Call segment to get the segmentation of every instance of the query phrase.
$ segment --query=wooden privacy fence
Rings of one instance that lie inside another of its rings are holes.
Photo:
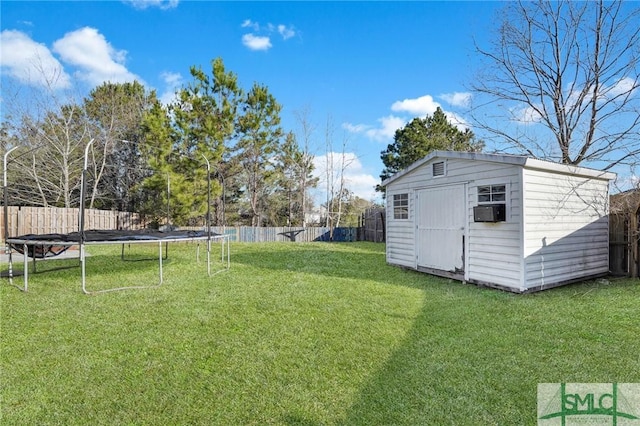
[[[330,228],[326,227],[309,227],[305,228],[297,227],[258,227],[242,226],[230,227],[211,227],[212,232],[229,236],[230,241],[239,242],[274,242],[279,241],[296,242],[330,241]],[[333,242],[350,242],[359,240],[359,228],[353,227],[347,227],[343,228],[333,228]],[[199,227],[194,229],[203,230],[203,227]]]
[[[384,208],[368,208],[362,215],[362,240],[374,242],[385,242],[386,235],[385,228],[386,212]]]
[[[640,191],[636,190],[632,190],[610,196],[610,203],[609,226],[609,264],[610,272],[614,275],[625,276],[637,278],[640,274]]]
[[[6,222],[8,226],[9,238],[28,234],[70,233],[79,231],[79,208],[38,207],[26,207],[8,206],[8,223],[4,219],[4,208],[0,209],[0,239],[4,240],[5,231],[4,226]],[[131,230],[140,229],[145,226],[137,213],[110,211],[91,209],[85,209],[85,229],[127,229]]]
[[[628,276],[633,277],[637,275],[637,267],[634,263],[633,259],[637,256],[637,239],[629,238],[630,234],[630,229],[633,224],[625,215],[610,214],[609,219],[609,267],[611,274],[619,276]],[[636,241],[635,248],[633,242]]]
[[[9,237],[15,237],[30,234],[70,233],[79,231],[79,208],[33,207],[24,207],[8,206],[8,223]],[[212,227],[212,232],[229,235],[231,241],[244,242],[267,242],[278,241],[297,242],[330,241],[330,229],[326,227],[259,227],[237,226],[235,227]],[[146,228],[146,222],[136,213],[85,209],[85,229],[99,229],[112,230],[119,229],[134,230]],[[362,240],[361,233],[361,228],[351,227],[347,228],[334,228],[333,233],[333,241],[355,241]],[[4,209],[0,208],[0,240],[4,240]],[[191,227],[186,229],[203,230],[205,227]]]

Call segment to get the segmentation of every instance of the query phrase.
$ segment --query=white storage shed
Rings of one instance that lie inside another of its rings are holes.
[[[521,156],[461,152],[435,151],[381,183],[386,189],[387,212],[386,253],[387,263],[464,281],[521,293],[535,291],[609,274],[609,235],[608,216],[609,182],[616,177],[613,173],[543,161]]]

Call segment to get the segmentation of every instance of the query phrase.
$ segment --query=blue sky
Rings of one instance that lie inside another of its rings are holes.
[[[334,151],[348,153],[347,186],[356,194],[367,199],[375,199],[374,188],[383,167],[379,154],[393,139],[393,132],[413,118],[430,114],[439,106],[461,127],[466,123],[464,113],[469,97],[467,84],[474,76],[474,41],[484,45],[495,28],[494,14],[503,6],[498,2],[427,1],[419,2],[251,2],[167,1],[39,2],[3,0],[0,4],[2,38],[0,46],[3,87],[42,85],[42,73],[33,69],[36,62],[49,73],[58,72],[58,90],[72,89],[85,92],[105,81],[122,82],[137,79],[168,102],[178,85],[190,82],[189,66],[195,65],[209,71],[212,58],[221,57],[227,69],[236,73],[242,86],[247,89],[255,82],[267,85],[283,108],[282,123],[284,130],[300,131],[296,113],[306,109],[315,128],[312,146],[321,176],[327,149],[325,135],[330,125]]]

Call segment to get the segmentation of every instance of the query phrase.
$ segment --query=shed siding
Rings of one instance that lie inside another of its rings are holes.
[[[469,246],[467,276],[470,282],[490,283],[518,289],[522,280],[522,241],[521,234],[522,212],[522,202],[521,167],[505,164],[483,163],[490,167],[477,175],[478,177],[470,187],[468,203],[469,225]],[[478,195],[477,186],[503,184],[507,184],[506,205],[506,221],[494,223],[477,223],[473,221],[473,207],[478,205]]]
[[[549,285],[607,273],[609,265],[608,252],[608,181],[529,169],[524,169],[524,178],[526,191],[524,201],[524,236],[525,288]]]
[[[415,245],[415,228],[414,221],[415,199],[413,190],[402,185],[397,188],[387,188],[386,196],[387,200],[386,223],[386,258],[388,263],[412,268],[416,268]],[[393,195],[408,193],[408,219],[394,219]]]
[[[417,251],[415,235],[416,231],[415,210],[415,191],[425,188],[464,183],[468,184],[466,212],[468,226],[465,232],[467,240],[465,254],[465,279],[484,283],[488,282],[519,289],[522,275],[522,254],[520,228],[522,220],[521,185],[521,167],[515,165],[459,159],[446,159],[445,176],[432,177],[432,163],[443,160],[436,158],[387,186],[387,261],[391,264],[415,268]],[[473,207],[478,204],[477,193],[477,185],[506,184],[509,189],[507,205],[508,213],[506,222],[491,224],[473,222]],[[409,193],[409,220],[393,220],[393,194]]]

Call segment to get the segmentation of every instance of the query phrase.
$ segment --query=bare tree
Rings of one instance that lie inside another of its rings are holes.
[[[28,205],[34,205],[71,207],[77,204],[79,193],[84,145],[92,138],[80,108],[75,105],[64,105],[57,111],[47,112],[42,118],[22,117],[18,138],[24,150],[15,158],[16,167],[19,171],[15,179],[19,184],[20,191],[16,193],[17,200]]]
[[[340,157],[339,160],[339,166],[337,179],[338,181],[338,187],[336,193],[333,193],[334,207],[338,207],[335,212],[336,217],[335,222],[335,227],[339,227],[342,216],[344,200],[349,198],[350,191],[347,188],[347,183],[345,175],[347,168],[353,163],[354,158],[347,155],[348,139],[346,135],[344,135],[342,140]]]
[[[77,102],[76,88],[68,86],[64,75],[60,69],[47,67],[37,57],[32,65],[33,72],[28,84],[13,85],[9,84],[3,86],[3,119],[11,127],[14,140],[22,148],[12,155],[11,191],[14,202],[31,205],[71,207],[77,205],[79,193],[83,151],[85,145],[92,137],[91,130],[83,111]]]
[[[309,120],[310,112],[309,108],[305,108],[294,113],[300,127],[299,139],[302,156],[300,164],[299,179],[300,179],[299,186],[302,210],[302,227],[306,227],[306,217],[307,205],[310,204],[307,192],[308,188],[317,186],[318,178],[314,178],[312,174],[314,166],[313,163],[314,156],[311,148],[313,136],[315,129],[315,125]]]
[[[330,239],[332,239],[333,233],[333,222],[332,199],[332,195],[335,191],[334,170],[334,164],[333,157],[334,159],[333,144],[333,133],[334,131],[331,117],[329,116],[327,119],[325,130],[325,160],[326,206],[326,217],[325,226],[330,228]]]
[[[346,171],[353,162],[355,158],[347,154],[348,140],[345,134],[342,140],[340,152],[335,152],[333,144],[333,137],[334,129],[332,123],[331,117],[328,117],[325,132],[326,160],[326,167],[325,171],[326,183],[326,219],[325,226],[329,228],[330,239],[332,240],[334,229],[339,226],[341,218],[343,203],[345,195],[349,193],[347,188]]]
[[[619,165],[636,166],[640,149],[640,10],[634,2],[600,0],[583,2],[538,0],[533,2],[524,1],[508,2],[504,8],[496,38],[489,49],[476,47],[483,60],[481,73],[471,86],[478,100],[474,112],[474,119],[479,128],[497,137],[506,152],[514,151],[571,165],[588,164],[607,170]]]

